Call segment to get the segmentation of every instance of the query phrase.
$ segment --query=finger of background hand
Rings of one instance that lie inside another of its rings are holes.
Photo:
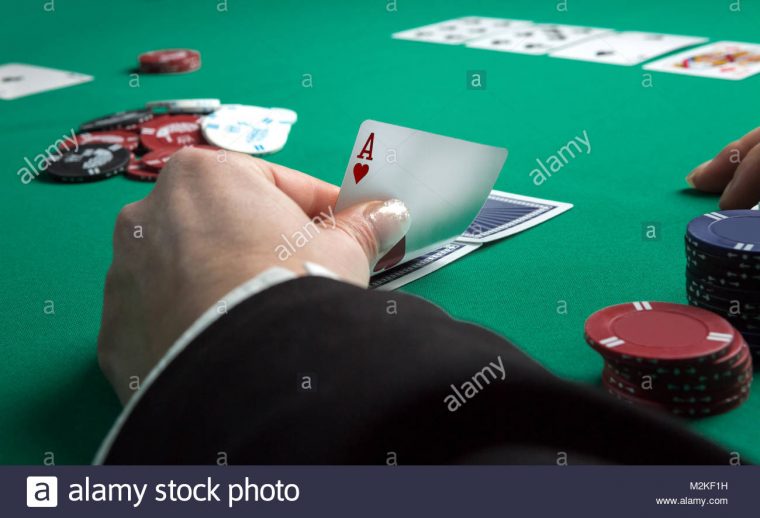
[[[695,188],[702,191],[717,193],[722,192],[732,179],[739,164],[760,141],[760,127],[747,134],[739,140],[729,144],[713,159],[695,168],[687,177],[687,182]]]
[[[328,183],[296,170],[273,164],[268,164],[272,167],[267,168],[275,185],[296,203],[311,218],[328,214],[336,204],[340,189],[335,185]]]
[[[760,143],[753,148],[749,152],[744,158],[734,174],[733,178],[726,188],[720,200],[720,208],[724,210],[733,209],[748,209],[752,207],[760,201]]]

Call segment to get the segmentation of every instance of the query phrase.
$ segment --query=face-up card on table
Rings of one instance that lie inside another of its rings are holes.
[[[682,52],[645,65],[643,69],[703,77],[733,80],[741,80],[760,73],[760,45],[747,43],[723,41],[711,44]]]
[[[335,209],[339,211],[355,204],[376,200],[400,199],[407,207],[411,216],[411,226],[405,238],[374,267],[377,272],[423,255],[453,241],[468,227],[484,204],[499,174],[507,156],[507,150],[384,123],[368,120],[361,125],[353,148]]]
[[[610,29],[565,25],[559,25],[542,24],[526,27],[517,27],[492,35],[467,42],[467,47],[506,52],[540,55],[550,51],[610,32]]]
[[[71,86],[90,81],[94,78],[88,75],[36,66],[16,63],[0,64],[0,99],[10,100],[41,92]]]
[[[531,21],[469,16],[451,20],[399,32],[393,34],[392,38],[435,43],[457,45],[469,40],[516,27],[532,26]]]
[[[708,39],[701,37],[686,36],[630,31],[632,32],[613,32],[560,49],[551,53],[552,57],[619,65],[630,66],[638,64],[661,55],[688,46],[704,43]]]

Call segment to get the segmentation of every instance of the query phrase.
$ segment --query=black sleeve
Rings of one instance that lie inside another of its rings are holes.
[[[399,293],[373,292],[323,278],[307,277],[277,285],[240,303],[196,338],[144,393],[113,442],[106,464],[213,464],[223,457],[231,464],[340,464],[553,463],[566,458],[568,463],[683,464],[726,464],[730,454],[665,416],[636,410],[607,396],[600,389],[567,382],[552,375],[504,339],[480,327],[454,320],[439,308],[421,299]],[[504,375],[495,367],[502,361]]]

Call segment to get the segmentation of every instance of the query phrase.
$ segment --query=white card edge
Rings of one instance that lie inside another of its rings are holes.
[[[481,243],[475,243],[463,242],[457,239],[448,244],[458,243],[464,245],[462,248],[440,260],[429,264],[417,270],[376,288],[373,290],[380,291],[392,291],[434,272],[443,267],[480,248]]]

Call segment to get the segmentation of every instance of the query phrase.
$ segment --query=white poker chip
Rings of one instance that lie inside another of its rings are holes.
[[[294,111],[283,108],[267,108],[255,106],[234,104],[236,105],[222,105],[215,111],[202,119],[201,124],[203,135],[209,143],[229,150],[256,155],[270,154],[281,150],[287,141],[291,126],[297,119],[297,115]]]
[[[292,110],[284,108],[278,108],[274,107],[269,109],[273,118],[279,122],[280,122],[292,125],[297,122],[297,113]]]
[[[184,99],[170,100],[154,101],[146,103],[146,108],[153,110],[157,108],[164,109],[169,113],[175,114],[188,113],[195,113],[206,114],[211,113],[221,106],[221,100],[209,98],[207,99]]]

